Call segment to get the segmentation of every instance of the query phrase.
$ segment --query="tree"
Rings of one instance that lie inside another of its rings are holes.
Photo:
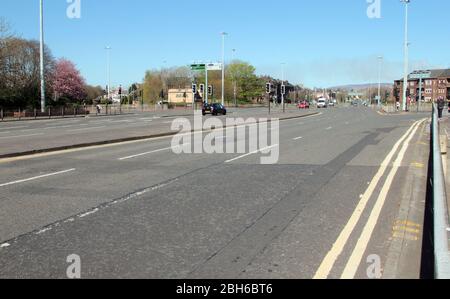
[[[1,39],[0,56],[0,105],[10,107],[38,107],[40,100],[40,51],[38,42],[26,40],[9,36]],[[55,65],[54,60],[49,49],[45,46],[44,51],[44,74],[47,84],[47,89],[46,98],[51,100],[52,94],[52,77]]]
[[[236,81],[238,91],[238,95],[242,100],[247,101],[251,101],[252,99],[259,98],[264,94],[264,89],[265,83],[263,79],[255,75],[256,68],[249,63],[237,61],[227,66],[227,75],[232,81]],[[229,85],[232,82],[228,82]]]
[[[62,101],[63,103],[70,102],[81,103],[81,101],[85,99],[86,95],[85,85],[85,81],[76,67],[71,61],[65,59],[61,59],[56,62],[55,72],[53,80],[53,89],[55,96],[55,101]]]
[[[144,101],[148,103],[155,103],[158,101],[161,90],[164,88],[163,79],[160,71],[154,70],[150,70],[152,71],[147,71],[144,80],[143,92],[144,96]]]
[[[104,95],[105,95],[105,92],[101,86],[96,86],[86,85],[84,86],[86,97],[86,102],[87,104],[91,104],[95,101],[97,100]]]

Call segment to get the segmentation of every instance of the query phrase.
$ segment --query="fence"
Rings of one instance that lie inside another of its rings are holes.
[[[432,158],[430,164],[432,168],[430,172],[431,176],[432,190],[432,199],[433,211],[432,215],[433,219],[433,239],[434,261],[434,267],[435,277],[438,279],[450,279],[450,248],[449,244],[450,240],[450,233],[449,210],[447,204],[447,196],[446,192],[444,171],[442,157],[440,139],[439,123],[436,106],[433,104],[433,115],[431,128],[432,136],[431,154]]]
[[[169,106],[159,105],[127,105],[112,104],[108,105],[90,105],[74,107],[71,106],[67,107],[47,107],[43,113],[40,109],[4,108],[0,107],[0,121],[12,121],[16,120],[39,119],[66,118],[70,118],[92,116],[97,116],[116,115],[137,113],[144,112],[154,112],[168,110]],[[170,110],[180,110],[193,109],[186,105],[185,107],[174,107]]]
[[[416,103],[409,105],[408,110],[411,112],[422,112],[431,113],[433,109],[433,104],[431,103],[422,103],[419,105],[416,104]],[[397,108],[395,104],[383,104],[382,107],[383,111],[387,113],[393,113],[397,112]]]

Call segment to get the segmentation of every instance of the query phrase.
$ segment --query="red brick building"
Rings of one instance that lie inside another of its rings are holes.
[[[422,101],[427,102],[435,101],[441,97],[449,101],[450,101],[450,69],[442,69],[436,70],[423,71],[428,73],[422,81]],[[407,96],[411,98],[411,101],[417,101],[419,98],[419,91],[420,80],[413,77],[418,72],[414,72],[409,75],[407,91]],[[396,101],[403,102],[403,79],[394,81],[394,86],[393,95]]]

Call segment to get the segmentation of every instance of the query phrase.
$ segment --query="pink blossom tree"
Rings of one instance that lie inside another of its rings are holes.
[[[85,88],[85,80],[72,62],[66,59],[60,59],[56,62],[55,71],[53,76],[53,80],[52,85],[55,96],[55,100],[63,99],[72,102],[76,102],[80,103],[84,99],[86,95]]]

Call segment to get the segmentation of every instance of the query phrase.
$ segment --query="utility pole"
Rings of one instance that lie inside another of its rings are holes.
[[[41,112],[44,113],[46,104],[45,99],[45,87],[44,66],[44,19],[43,4],[43,0],[40,0],[40,77],[41,99]]]

